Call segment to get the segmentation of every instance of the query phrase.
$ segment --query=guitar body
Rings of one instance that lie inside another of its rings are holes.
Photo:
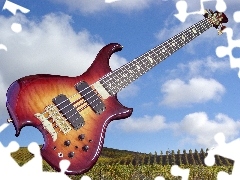
[[[53,104],[53,99],[60,94],[64,94],[69,98],[71,102],[82,97],[81,96],[74,87],[78,82],[85,81],[90,85],[96,82],[103,76],[110,72],[109,61],[110,56],[115,52],[121,50],[123,46],[113,43],[104,47],[98,54],[95,60],[85,73],[76,77],[72,77],[53,75],[35,75],[24,77],[14,82],[9,88],[7,94],[7,108],[16,130],[16,136],[19,136],[21,129],[25,126],[32,126],[38,129],[43,135],[45,143],[41,149],[42,156],[52,167],[60,172],[59,163],[61,160],[66,159],[70,161],[70,165],[66,174],[80,174],[85,172],[91,168],[96,162],[100,154],[103,145],[105,133],[108,124],[113,120],[126,118],[130,116],[132,112],[132,108],[127,108],[120,104],[115,95],[102,100],[106,108],[101,114],[96,114],[89,106],[79,112],[83,118],[85,122],[84,126],[77,130],[73,129],[66,134],[58,132],[58,128],[54,129],[57,131],[57,138],[55,142],[50,134],[43,125],[41,121],[34,115],[37,113],[43,113],[46,106]],[[83,135],[81,139],[79,139],[79,135]],[[74,94],[78,95],[71,99]]]

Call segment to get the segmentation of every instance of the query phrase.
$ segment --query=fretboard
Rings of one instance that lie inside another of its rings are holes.
[[[212,26],[208,19],[204,19],[202,20],[183,31],[159,45],[145,53],[137,58],[115,70],[107,74],[98,81],[103,85],[110,95],[114,95],[145,73],[161,62],[168,57],[185,45],[204,32]]]

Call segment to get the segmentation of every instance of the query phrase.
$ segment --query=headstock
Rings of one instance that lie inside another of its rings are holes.
[[[208,19],[215,28],[218,29],[218,34],[221,35],[223,30],[227,27],[225,26],[223,26],[222,23],[226,23],[228,22],[228,18],[227,17],[224,13],[216,11],[214,12],[211,10],[205,10],[205,12],[204,17]]]

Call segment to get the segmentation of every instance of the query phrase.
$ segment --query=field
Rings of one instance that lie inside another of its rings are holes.
[[[136,152],[129,151],[119,150],[108,148],[103,148],[101,155],[96,165],[89,171],[84,174],[90,176],[94,180],[151,180],[158,176],[163,176],[167,180],[176,179],[181,179],[181,177],[175,177],[171,175],[170,170],[172,165],[176,164],[183,168],[190,168],[190,173],[189,180],[213,180],[217,178],[217,172],[222,171],[228,172],[230,175],[232,170],[233,161],[219,156],[215,156],[216,160],[216,164],[214,166],[210,167],[205,166],[204,159],[207,154],[202,148],[199,152],[196,150],[192,151],[192,150],[180,152],[179,149],[176,154],[173,150],[163,153],[162,151],[148,154]],[[34,156],[28,152],[27,148],[22,147],[20,150],[12,154],[12,157],[17,161],[19,165],[22,165],[29,161]],[[44,160],[43,163],[43,171],[54,171]],[[74,180],[79,180],[82,175],[76,176],[68,176]]]

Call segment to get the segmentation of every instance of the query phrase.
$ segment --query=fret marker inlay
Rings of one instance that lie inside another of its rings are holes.
[[[197,32],[195,28],[193,28],[192,30],[196,35]]]
[[[182,35],[182,40],[185,41],[185,37],[186,36]]]
[[[153,63],[153,59],[151,57],[147,57],[150,62]]]

